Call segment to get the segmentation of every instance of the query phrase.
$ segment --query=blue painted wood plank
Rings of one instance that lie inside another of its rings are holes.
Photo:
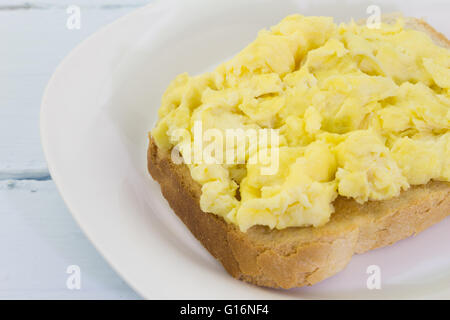
[[[48,176],[47,166],[41,148],[39,130],[39,115],[41,99],[46,85],[52,73],[64,57],[80,42],[101,27],[113,21],[134,9],[139,4],[147,3],[142,1],[136,1],[120,7],[117,1],[96,1],[97,4],[104,3],[116,4],[115,8],[106,9],[98,5],[81,8],[81,28],[77,30],[69,30],[66,25],[69,16],[65,10],[66,6],[59,2],[58,6],[43,10],[0,10],[0,37],[4,43],[0,47],[0,179],[42,178]],[[4,6],[11,1],[0,4]],[[79,2],[87,4],[87,0]]]
[[[0,299],[10,298],[51,299],[135,299],[140,298],[112,269],[104,260],[84,235],[69,213],[59,195],[53,181],[0,181],[0,252],[1,256],[0,271]],[[69,265],[76,265],[80,267],[81,275],[81,290],[71,290],[65,285],[69,274],[65,273]]]
[[[57,298],[62,299],[134,299],[139,297],[109,266],[86,238],[69,213],[49,176],[40,143],[39,126],[39,114],[42,95],[49,78],[62,59],[80,42],[101,27],[124,15],[147,1],[74,1],[81,6],[81,30],[68,30],[66,24],[68,16],[66,8],[73,1],[16,1],[0,0],[0,37],[3,41],[0,51],[0,246],[0,298],[39,299]],[[66,285],[67,275],[66,270],[69,265],[78,265],[81,269],[81,290],[69,290]],[[32,4],[29,8],[26,3]]]

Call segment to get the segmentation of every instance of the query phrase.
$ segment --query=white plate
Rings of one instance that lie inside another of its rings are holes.
[[[41,132],[43,145],[51,173],[67,205],[80,226],[97,248],[124,279],[145,298],[267,299],[298,298],[450,298],[450,219],[446,220],[417,237],[402,241],[391,247],[377,250],[361,256],[355,256],[349,266],[341,273],[312,287],[285,291],[260,288],[232,279],[194,238],[170,209],[161,195],[159,187],[147,174],[146,165],[147,132],[154,124],[161,95],[171,79],[181,72],[198,73],[210,68],[241,49],[254,38],[259,29],[272,25],[288,14],[299,12],[308,15],[334,15],[339,21],[365,17],[367,5],[358,1],[337,2],[299,1],[159,1],[140,9],[104,28],[77,47],[63,62],[52,77],[44,95],[41,114]],[[407,14],[426,17],[442,30],[448,30],[447,14],[448,5],[406,1],[395,5],[390,1],[380,7],[383,12],[402,10]],[[366,286],[368,265],[377,265],[381,268],[382,290],[368,290]]]

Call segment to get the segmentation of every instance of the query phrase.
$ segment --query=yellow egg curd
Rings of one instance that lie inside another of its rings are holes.
[[[360,203],[372,200],[383,200],[398,196],[412,185],[425,184],[431,180],[450,181],[450,51],[434,44],[428,35],[422,32],[405,29],[402,18],[392,25],[381,24],[379,29],[353,23],[336,25],[330,17],[306,17],[292,14],[270,29],[260,31],[255,41],[230,60],[219,66],[212,72],[192,77],[186,74],[177,75],[162,97],[158,123],[151,133],[158,147],[169,152],[177,145],[184,158],[193,142],[195,121],[201,121],[204,129],[279,129],[278,171],[269,175],[261,174],[261,163],[248,161],[255,150],[246,150],[246,157],[237,163],[210,163],[194,162],[187,164],[194,180],[203,186],[199,205],[203,211],[222,216],[227,222],[236,224],[243,231],[257,224],[279,229],[297,226],[321,226],[328,222],[334,210],[333,202],[337,196],[349,197]]]

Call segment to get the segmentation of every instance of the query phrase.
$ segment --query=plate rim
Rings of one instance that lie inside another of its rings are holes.
[[[94,248],[121,279],[125,280],[128,285],[141,297],[145,299],[151,299],[133,283],[128,278],[110,258],[104,254],[104,251],[100,249],[97,242],[93,240],[92,236],[86,229],[81,221],[79,216],[73,206],[66,198],[61,187],[61,178],[50,158],[48,142],[46,130],[45,118],[47,101],[52,86],[57,76],[61,71],[77,53],[87,46],[91,41],[100,36],[114,26],[121,23],[132,16],[144,11],[155,9],[165,0],[152,0],[154,1],[141,7],[135,9],[118,18],[110,23],[101,27],[79,43],[62,59],[53,72],[45,87],[41,100],[39,115],[39,126],[40,142],[51,178],[55,185],[59,194],[75,222]]]

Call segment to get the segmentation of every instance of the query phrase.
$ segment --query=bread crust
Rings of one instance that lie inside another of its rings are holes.
[[[171,207],[192,233],[214,257],[220,261],[224,267],[233,277],[257,285],[278,288],[288,288],[312,285],[341,271],[348,263],[354,254],[389,245],[422,231],[445,218],[450,212],[450,183],[434,181],[424,185],[412,187],[396,198],[383,201],[370,201],[362,205],[350,199],[339,197],[334,201],[335,211],[329,223],[322,227],[292,227],[281,230],[274,230],[261,226],[254,226],[245,233],[241,232],[235,225],[227,223],[222,217],[201,211],[199,204],[201,186],[193,180],[186,164],[177,165],[172,162],[169,153],[159,149],[151,138],[148,153],[148,169],[153,178],[160,183],[162,192]]]
[[[254,226],[245,233],[241,232],[235,225],[227,223],[222,217],[201,211],[199,203],[202,186],[193,180],[186,164],[176,165],[171,160],[169,152],[159,149],[151,137],[148,152],[148,170],[152,176],[161,186],[162,193],[171,207],[192,233],[214,257],[220,261],[224,267],[233,277],[256,285],[285,289],[312,285],[341,271],[348,263],[353,255],[377,248],[389,245],[422,231],[450,215],[450,183],[433,181],[425,185],[415,186],[401,193],[399,197],[383,201],[369,201],[362,205],[353,200],[339,196],[334,202],[335,211],[329,223],[319,228],[307,227],[292,227],[281,230],[274,230],[261,226]],[[422,20],[408,18],[406,26],[428,33],[438,45],[449,48],[450,42],[443,36]],[[388,23],[392,17],[384,17]]]

